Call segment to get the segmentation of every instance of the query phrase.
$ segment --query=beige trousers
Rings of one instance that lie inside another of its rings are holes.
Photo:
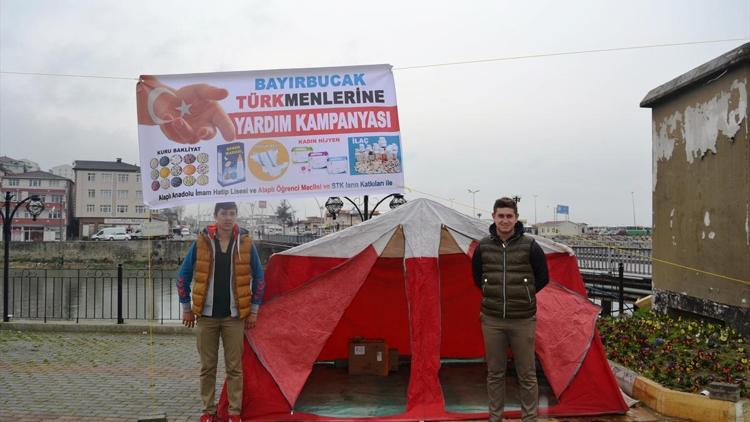
[[[502,422],[502,416],[505,400],[505,377],[507,361],[507,349],[510,345],[513,354],[518,381],[520,385],[520,395],[522,418],[523,422],[537,421],[538,389],[535,364],[535,337],[536,317],[525,319],[500,319],[485,315],[481,315],[482,326],[488,371],[487,381],[490,421]]]
[[[243,382],[242,371],[242,357],[244,342],[244,321],[233,317],[222,318],[200,317],[197,321],[197,349],[199,354],[201,366],[200,375],[200,391],[203,407],[203,411],[212,414],[216,413],[215,395],[219,342],[220,337],[223,345],[226,371],[228,402],[229,402],[228,413],[239,415],[241,411]]]

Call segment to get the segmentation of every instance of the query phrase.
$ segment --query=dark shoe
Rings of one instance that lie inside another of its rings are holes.
[[[215,415],[213,415],[209,413],[203,413],[200,418],[199,421],[202,422],[214,422],[215,420]]]

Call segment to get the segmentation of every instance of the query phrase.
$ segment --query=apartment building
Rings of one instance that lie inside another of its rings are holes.
[[[78,237],[84,239],[94,234],[103,227],[112,227],[117,226],[134,228],[143,222],[148,220],[148,209],[143,202],[142,184],[140,177],[140,167],[123,162],[119,157],[116,161],[90,161],[76,160],[73,165],[76,183],[75,192],[75,217],[78,222]]]
[[[2,191],[14,193],[14,198],[10,205],[12,211],[18,202],[32,195],[38,195],[45,204],[45,208],[35,221],[22,204],[18,209],[14,217],[11,237],[12,241],[59,241],[68,239],[68,230],[72,217],[72,180],[42,171],[32,171],[18,174],[6,174],[2,179]]]
[[[75,180],[75,176],[72,165],[68,164],[63,164],[50,168],[49,172],[56,175],[67,178],[71,180]]]

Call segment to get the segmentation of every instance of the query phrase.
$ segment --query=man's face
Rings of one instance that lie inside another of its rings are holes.
[[[517,221],[518,216],[512,208],[506,208],[497,208],[493,214],[493,218],[496,228],[498,235],[508,236],[513,234],[515,225]]]
[[[233,208],[231,209],[219,209],[215,216],[215,222],[218,229],[225,230],[232,230],[235,224],[237,215],[237,210]]]

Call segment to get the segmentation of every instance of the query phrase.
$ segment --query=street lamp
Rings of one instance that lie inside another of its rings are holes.
[[[473,217],[477,215],[476,213],[475,200],[475,194],[480,191],[478,190],[479,189],[475,190],[468,189],[468,192],[473,195],[472,196],[473,211],[472,215]]]
[[[352,204],[359,214],[361,221],[366,221],[372,217],[377,207],[384,201],[389,198],[393,198],[388,205],[392,210],[406,203],[407,201],[402,194],[395,193],[386,196],[376,203],[372,210],[368,212],[369,195],[364,195],[364,214],[353,200],[348,197],[343,197]],[[341,209],[343,205],[343,201],[338,197],[329,197],[326,202],[325,207],[335,220],[336,215]]]
[[[325,208],[332,216],[333,220],[335,220],[337,215],[340,211],[343,206],[343,201],[338,197],[329,197],[325,204]]]
[[[34,222],[44,209],[44,203],[38,195],[32,195],[22,200],[17,202],[11,213],[11,202],[16,195],[10,192],[5,193],[4,213],[0,210],[0,219],[2,222],[4,250],[4,267],[3,290],[3,322],[9,322],[8,306],[9,284],[9,256],[11,237],[12,222],[18,208],[25,203],[26,210],[30,213]]]
[[[389,204],[390,209],[394,209],[406,203],[407,202],[403,195],[399,194],[392,194],[393,198]],[[373,213],[375,209],[376,208],[373,208]],[[387,198],[388,197],[384,198],[383,199],[383,200]],[[377,208],[377,203],[376,206]]]

